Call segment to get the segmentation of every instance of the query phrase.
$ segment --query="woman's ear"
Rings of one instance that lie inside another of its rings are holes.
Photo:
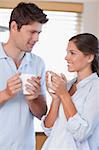
[[[94,56],[95,55],[91,54],[90,53],[88,61],[89,63],[93,61],[94,60]]]

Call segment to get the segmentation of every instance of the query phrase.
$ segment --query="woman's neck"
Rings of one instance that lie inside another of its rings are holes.
[[[92,73],[92,72],[91,68],[87,69],[86,70],[82,72],[78,72],[77,75],[77,82],[75,83],[78,83],[85,78],[91,75]]]

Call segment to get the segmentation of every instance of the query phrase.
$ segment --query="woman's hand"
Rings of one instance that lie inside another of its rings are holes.
[[[67,92],[67,82],[66,78],[63,74],[59,75],[53,72],[51,72],[52,76],[51,81],[52,79],[52,90],[54,90],[56,94],[56,95],[60,97],[62,95]]]

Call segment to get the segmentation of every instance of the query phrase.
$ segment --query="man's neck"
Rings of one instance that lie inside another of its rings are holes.
[[[3,45],[4,50],[7,56],[11,57],[15,63],[17,68],[18,68],[21,63],[22,60],[25,55],[25,52],[20,51],[22,50],[17,49],[11,45],[7,43]]]

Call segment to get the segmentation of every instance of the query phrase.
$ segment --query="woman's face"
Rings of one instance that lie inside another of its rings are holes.
[[[82,71],[86,69],[90,69],[89,68],[91,69],[91,63],[92,61],[90,59],[90,55],[85,55],[78,49],[73,41],[71,41],[68,43],[67,50],[67,54],[65,58],[65,60],[67,60],[68,71],[71,72],[78,72]]]

